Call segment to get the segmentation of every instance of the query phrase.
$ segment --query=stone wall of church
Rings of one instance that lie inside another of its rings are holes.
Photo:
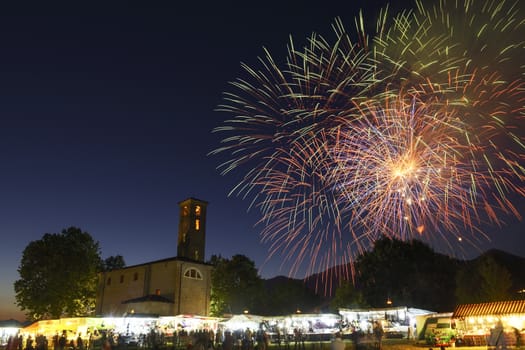
[[[157,314],[163,316],[173,316],[181,314],[190,314],[206,316],[209,314],[209,308],[211,288],[211,266],[206,264],[173,258],[106,272],[100,275],[96,309],[96,315],[112,315],[119,316],[132,312]],[[122,303],[129,300],[148,296],[149,295],[158,295],[172,302],[153,302],[149,301],[128,303]]]
[[[115,270],[99,274],[99,285],[97,294],[96,315],[121,315],[127,312],[126,305],[122,301],[140,297],[144,295],[145,280],[147,276],[147,265],[138,265],[138,266]]]

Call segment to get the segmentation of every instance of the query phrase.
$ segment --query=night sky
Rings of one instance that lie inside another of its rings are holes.
[[[216,169],[222,158],[206,155],[219,145],[219,136],[210,132],[227,117],[214,110],[221,100],[221,94],[241,72],[240,61],[255,65],[264,45],[276,57],[284,57],[289,34],[301,41],[314,31],[329,36],[334,18],[340,16],[350,29],[354,16],[366,1],[280,1],[256,2],[238,1],[189,2],[183,6],[177,1],[155,2],[29,2],[0,5],[0,156],[2,167],[0,174],[0,232],[3,239],[0,257],[0,319],[23,318],[14,304],[13,282],[18,278],[17,269],[24,249],[31,241],[40,239],[44,233],[56,233],[70,226],[80,227],[100,243],[103,258],[119,254],[131,265],[175,256],[178,225],[178,202],[189,197],[208,201],[206,255],[219,254],[225,257],[243,253],[253,260],[264,278],[288,274],[277,256],[265,263],[268,246],[259,243],[256,212],[247,212],[249,201],[227,195],[236,182],[235,176],[222,177]],[[525,244],[520,230],[524,224],[510,218],[509,226],[502,229],[488,228],[492,241],[462,257],[471,258],[488,248],[498,248],[525,257]],[[375,13],[371,9],[369,19],[373,23]]]

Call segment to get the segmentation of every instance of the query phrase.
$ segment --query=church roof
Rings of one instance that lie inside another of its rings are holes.
[[[136,303],[154,301],[152,302],[169,303],[173,303],[175,302],[171,300],[162,296],[154,294],[150,294],[141,297],[125,300],[122,302],[123,304]]]
[[[133,265],[125,266],[125,267],[107,271],[103,272],[104,273],[111,273],[111,272],[123,270],[148,265],[166,262],[177,261],[194,263],[196,264],[210,266],[214,266],[210,263],[209,263],[188,258],[184,257],[175,256],[175,257],[164,258],[162,259],[146,262]]]

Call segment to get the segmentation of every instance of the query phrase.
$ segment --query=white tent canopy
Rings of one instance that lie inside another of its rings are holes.
[[[221,326],[232,331],[240,330],[244,330],[248,328],[252,330],[256,330],[259,329],[260,325],[263,321],[263,317],[262,316],[246,314],[242,314],[238,315],[234,315],[229,319],[225,321],[220,322]]]

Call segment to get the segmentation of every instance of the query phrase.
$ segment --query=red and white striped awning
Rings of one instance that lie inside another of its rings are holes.
[[[476,316],[499,315],[521,314],[525,314],[525,300],[515,300],[513,301],[505,301],[484,303],[474,304],[468,304],[458,305],[455,310],[452,316],[454,318],[458,318]]]

